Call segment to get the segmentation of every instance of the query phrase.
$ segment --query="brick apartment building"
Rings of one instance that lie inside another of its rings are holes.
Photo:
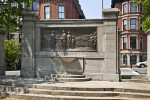
[[[33,11],[40,16],[40,20],[44,20],[61,19],[85,19],[85,17],[78,0],[36,0],[36,2],[32,2],[32,4],[29,8],[25,8],[23,2],[21,3],[24,9],[28,11]],[[10,35],[10,39],[17,39],[15,40],[21,42],[21,32],[19,31],[17,32],[11,32]],[[17,3],[11,3],[12,8],[13,6],[17,6]],[[22,21],[22,18],[19,18],[20,21]]]
[[[82,10],[81,11],[81,7],[78,0],[40,0],[39,3],[39,14],[41,18],[41,20],[50,19],[85,19],[85,17]]]
[[[141,22],[142,24],[142,19],[140,18],[144,15],[144,11],[142,5],[135,8],[133,7],[134,5],[133,0],[112,0],[112,4],[111,6],[112,8],[116,8],[120,9],[120,13],[118,17],[118,28],[122,31],[120,35],[120,65],[123,66],[130,66],[132,62],[133,65],[137,63],[137,62],[141,62],[146,60],[147,58],[147,36],[144,32],[140,26]]]

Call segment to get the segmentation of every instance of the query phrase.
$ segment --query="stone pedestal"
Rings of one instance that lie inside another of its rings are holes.
[[[25,77],[43,77],[48,76],[52,74],[76,74],[80,75],[84,74],[88,77],[90,77],[94,80],[115,81],[119,81],[120,76],[119,67],[119,41],[118,28],[117,26],[119,10],[115,8],[111,9],[105,9],[103,12],[103,19],[81,19],[73,20],[75,19],[69,20],[38,20],[38,18],[35,14],[31,12],[27,12],[23,13],[23,17],[24,21],[23,20],[22,41],[22,64],[21,75]],[[62,39],[62,33],[64,29],[67,34],[68,39],[72,36],[74,42],[65,44],[65,39]]]
[[[4,34],[2,33],[0,33],[0,76],[1,76],[5,75],[5,71],[4,62]]]
[[[147,67],[148,65],[147,70],[147,77],[149,80],[150,82],[150,30],[149,30],[145,33],[147,33]]]

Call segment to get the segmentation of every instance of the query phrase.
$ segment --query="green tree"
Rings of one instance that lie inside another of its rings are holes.
[[[21,60],[21,47],[20,49],[21,44],[19,43],[20,44],[15,44],[15,40],[11,39],[12,40],[5,40],[4,44],[5,50],[5,59],[6,63],[9,63],[10,67],[12,67],[17,63],[15,62]],[[8,65],[7,67],[9,67]]]
[[[150,0],[134,0],[134,2],[136,5],[134,6],[142,5],[143,7],[146,12],[145,11],[143,18],[142,16],[143,22],[141,25],[141,27],[142,27],[144,31],[146,31],[150,29]]]
[[[32,3],[32,1],[35,1],[33,0],[0,0],[1,5],[2,4],[6,4],[7,5],[6,7],[1,9],[0,14],[0,24],[1,22],[0,27],[0,31],[5,32],[3,33],[8,33],[14,31],[15,31],[22,28],[22,27],[18,18],[21,17],[22,17],[22,13],[24,10],[24,8],[23,8],[21,3],[24,2],[25,6],[25,8],[29,8]],[[14,2],[18,4],[18,6],[15,6],[11,7],[11,3],[15,3]]]

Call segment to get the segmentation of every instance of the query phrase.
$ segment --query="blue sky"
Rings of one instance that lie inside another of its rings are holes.
[[[101,16],[102,13],[101,0],[79,0],[81,7],[85,15],[86,19],[97,19],[101,18],[102,14]],[[104,9],[105,8],[111,8],[111,0],[103,0]]]

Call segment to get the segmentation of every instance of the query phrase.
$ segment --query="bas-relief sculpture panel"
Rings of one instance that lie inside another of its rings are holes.
[[[95,27],[90,27],[86,28],[42,28],[41,31],[41,50],[44,51],[97,51],[97,28]]]

